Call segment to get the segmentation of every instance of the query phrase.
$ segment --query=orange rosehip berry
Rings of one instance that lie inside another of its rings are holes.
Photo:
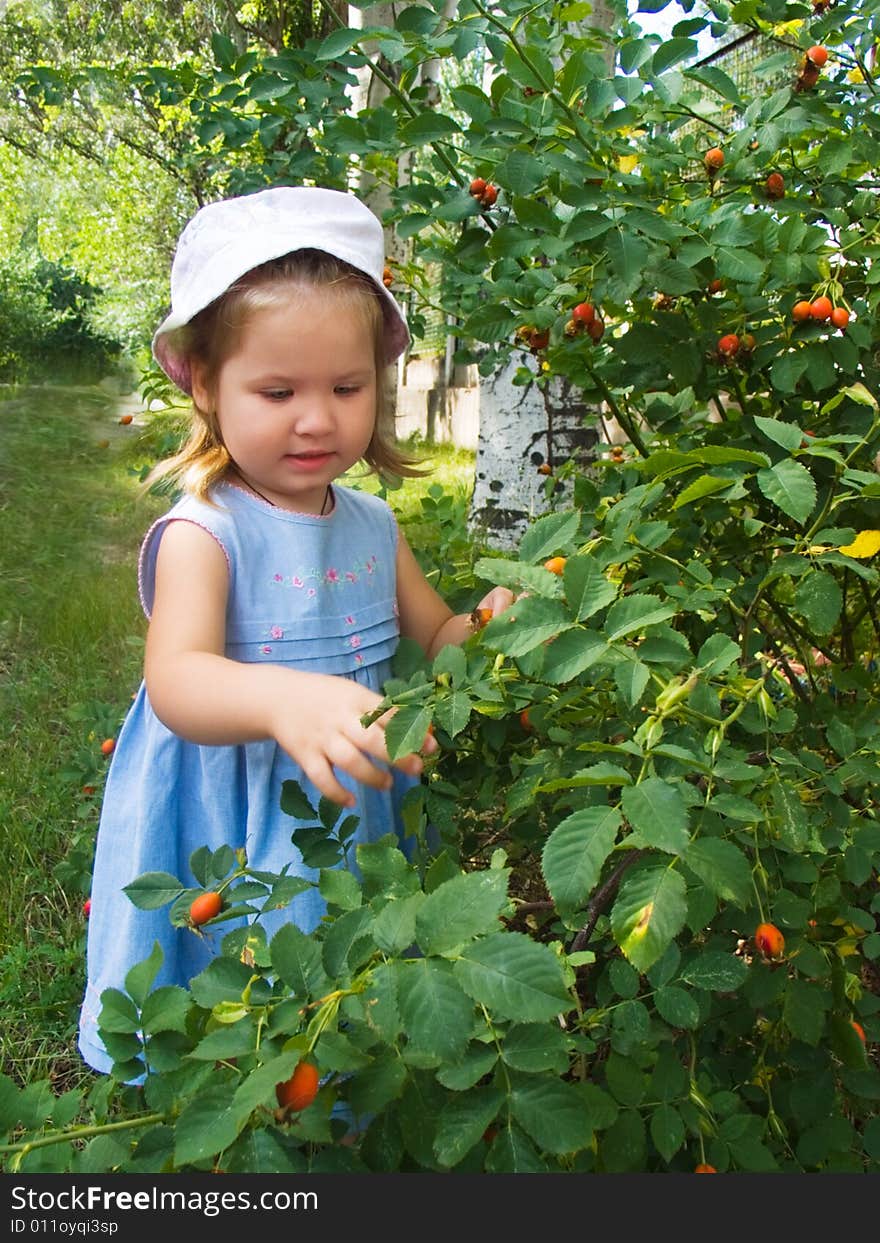
[[[717,347],[720,354],[727,358],[731,358],[737,354],[740,348],[740,338],[735,334],[725,334],[718,340]]]
[[[854,1020],[851,1020],[851,1025],[863,1044],[866,1044],[866,1036],[863,1028],[860,1023]]]
[[[768,175],[765,184],[765,190],[767,197],[773,200],[781,199],[785,193],[785,185],[784,180],[781,174],[777,172],[773,172]]]
[[[106,738],[101,744],[100,749],[103,755],[108,756],[112,754],[116,747],[115,739],[111,738]]]
[[[754,941],[757,948],[766,958],[780,958],[784,950],[785,942],[783,934],[774,924],[767,922],[758,925],[754,934]]]
[[[487,183],[484,178],[477,177],[472,180],[469,187],[469,194],[478,198],[483,194],[487,187]]]
[[[826,64],[828,57],[828,51],[823,45],[814,45],[807,50],[806,55],[807,60],[820,69]]]
[[[566,558],[561,556],[554,556],[544,562],[544,568],[550,572],[560,576],[563,573],[566,562]]]
[[[823,295],[814,300],[811,305],[810,312],[812,318],[821,322],[827,321],[830,317],[833,309],[833,305],[827,296]]]
[[[842,331],[845,330],[849,322],[850,314],[844,307],[837,306],[832,308],[830,315],[830,320],[833,325]]]
[[[572,311],[572,317],[576,323],[586,326],[594,320],[595,316],[595,308],[590,302],[582,302],[574,307]]]
[[[318,1092],[320,1077],[318,1069],[314,1064],[302,1060],[295,1069],[290,1079],[276,1085],[276,1098],[281,1108],[290,1111],[301,1111],[313,1102]]]
[[[705,152],[703,159],[704,164],[710,172],[717,170],[723,165],[725,158],[724,153],[720,147],[712,147]]]
[[[713,1174],[717,1173],[717,1169],[713,1165],[706,1163],[700,1163],[695,1168],[694,1173],[699,1174]]]
[[[199,895],[192,903],[189,912],[190,923],[194,926],[200,926],[219,914],[222,908],[222,898],[220,894],[214,891],[209,891]]]

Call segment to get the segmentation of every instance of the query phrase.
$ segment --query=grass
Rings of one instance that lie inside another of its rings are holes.
[[[0,1069],[22,1085],[50,1077],[57,1091],[80,1085],[91,1076],[76,1052],[76,1025],[84,978],[85,922],[81,907],[87,892],[106,761],[99,750],[102,739],[115,735],[140,679],[145,624],[136,592],[136,559],[143,533],[168,501],[141,493],[139,471],[167,441],[172,421],[167,415],[150,417],[148,429],[119,426],[118,398],[98,388],[0,388],[0,692],[0,820],[6,865],[0,872]],[[431,473],[386,494],[430,575],[454,597],[464,543],[463,524],[473,479],[473,454],[448,447],[415,446]],[[379,481],[366,477],[358,485],[376,492]]]

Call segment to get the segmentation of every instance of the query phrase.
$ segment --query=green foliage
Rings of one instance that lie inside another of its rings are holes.
[[[90,311],[98,292],[67,266],[51,262],[22,246],[17,253],[0,263],[0,378],[5,383],[52,379],[86,382],[99,380],[119,351],[118,343],[100,334],[90,322]],[[46,371],[48,364],[53,369],[50,377]]]

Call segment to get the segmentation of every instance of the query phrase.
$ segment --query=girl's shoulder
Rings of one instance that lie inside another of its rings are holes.
[[[233,508],[226,504],[226,497],[213,490],[207,501],[188,494],[183,495],[162,515],[153,522],[143,539],[138,560],[138,584],[141,603],[148,618],[151,614],[155,590],[155,570],[159,547],[163,534],[171,523],[178,521],[190,522],[205,530],[218,544],[224,553],[228,566],[232,568],[234,547],[236,543],[236,520]]]

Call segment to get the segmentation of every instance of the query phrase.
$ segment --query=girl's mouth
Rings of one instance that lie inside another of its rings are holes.
[[[287,454],[286,459],[301,469],[308,470],[317,470],[329,463],[332,457],[332,453],[327,451],[296,454]]]

